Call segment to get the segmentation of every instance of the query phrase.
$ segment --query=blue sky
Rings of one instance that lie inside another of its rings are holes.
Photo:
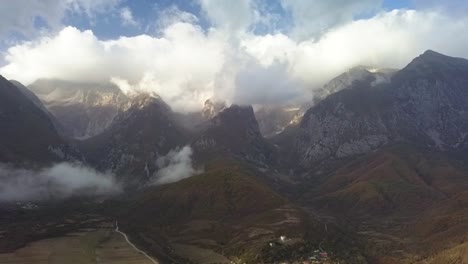
[[[212,25],[203,12],[197,0],[122,0],[114,12],[109,12],[105,15],[91,18],[83,14],[68,12],[64,20],[64,24],[71,25],[83,30],[90,29],[101,39],[110,39],[117,38],[121,36],[132,36],[140,34],[157,34],[157,29],[153,25],[159,18],[160,13],[170,7],[177,7],[179,10],[193,14],[198,18],[198,24],[206,29]],[[269,11],[281,18],[277,22],[277,30],[284,31],[288,29],[292,23],[290,15],[281,5],[280,0],[262,0],[267,2]],[[364,18],[369,17],[382,10],[403,9],[411,9],[415,6],[412,0],[384,0],[380,10],[375,10],[371,13],[359,14],[355,18]],[[120,15],[119,17],[118,8],[128,7],[136,21],[138,22],[138,26],[126,26],[122,25]],[[262,34],[271,33],[264,26],[260,25],[254,29],[256,33]],[[39,25],[44,26],[44,22]]]
[[[83,30],[89,29],[93,30],[94,34],[102,39],[108,39],[117,38],[121,36],[131,36],[141,34],[156,34],[156,29],[150,26],[159,19],[160,12],[170,7],[176,6],[180,10],[193,14],[199,19],[198,23],[205,29],[212,25],[202,12],[199,2],[196,0],[120,0],[116,6],[107,11],[91,17],[83,12],[77,12],[67,11],[62,20],[63,24],[73,26]],[[267,1],[269,10],[280,17],[281,28],[286,28],[292,23],[290,18],[287,13],[281,5],[279,0]],[[407,9],[414,8],[413,0],[384,0],[382,6],[382,10],[401,9]],[[121,23],[121,18],[119,14],[119,9],[124,7],[130,10],[134,18],[138,22],[138,26],[126,26]],[[24,40],[29,38],[13,29],[4,37],[3,42],[8,39],[15,40]],[[34,24],[36,29],[49,28],[43,17],[38,16],[34,18]],[[367,17],[380,10],[376,10],[370,14],[363,14],[363,17]],[[261,33],[267,33],[266,30],[260,30]],[[7,46],[4,42],[2,46]]]

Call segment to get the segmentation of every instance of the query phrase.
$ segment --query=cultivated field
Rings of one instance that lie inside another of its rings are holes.
[[[42,240],[28,244],[27,246],[7,254],[0,254],[0,263],[5,264],[61,264],[65,263],[74,264],[155,264],[145,256],[134,249],[125,239],[122,234],[116,232],[111,229],[98,229],[96,230],[86,230],[61,237]]]

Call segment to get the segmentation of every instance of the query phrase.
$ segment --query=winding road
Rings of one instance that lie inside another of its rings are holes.
[[[116,226],[114,231],[121,234],[125,239],[127,243],[135,249],[135,250],[143,255],[147,258],[152,262],[155,264],[159,264],[160,263],[151,257],[145,252],[139,249],[129,240],[127,235],[121,231],[119,229],[118,223],[116,220],[115,225]]]

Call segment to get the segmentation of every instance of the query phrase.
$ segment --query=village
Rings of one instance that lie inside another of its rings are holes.
[[[331,263],[329,257],[328,253],[321,248],[320,244],[317,249],[312,250],[301,256],[294,256],[291,260],[287,261],[283,261],[275,262],[275,264],[320,264]],[[283,235],[277,239],[268,243],[268,246],[272,249],[293,246],[302,242],[302,239],[289,238]]]

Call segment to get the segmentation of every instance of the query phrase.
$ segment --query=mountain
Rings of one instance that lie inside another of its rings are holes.
[[[279,106],[277,107],[263,107],[255,111],[255,116],[258,121],[260,130],[262,134],[267,138],[272,137],[282,132],[289,126],[295,125],[305,112],[304,107],[298,106]]]
[[[156,160],[160,157],[165,155],[171,150],[183,146],[188,143],[188,133],[174,120],[174,114],[168,105],[158,97],[145,94],[141,94],[132,99],[131,105],[128,110],[117,115],[114,119],[113,123],[101,134],[85,140],[81,144],[81,148],[88,161],[100,170],[111,170],[124,180],[132,184],[140,184],[149,179],[156,169]]]
[[[127,202],[120,205],[119,222],[131,237],[149,250],[167,258],[169,263],[228,263],[234,259],[248,263],[260,263],[268,257],[265,250],[269,242],[278,240],[279,236],[284,235],[298,242],[297,248],[304,245],[302,241],[307,236],[312,236],[316,239],[313,243],[317,246],[324,232],[321,225],[307,226],[304,212],[291,204],[284,198],[270,189],[263,183],[255,178],[251,171],[240,164],[225,162],[215,162],[206,167],[206,172],[175,183],[149,188],[134,196]]]
[[[222,111],[208,122],[206,129],[202,131],[200,136],[192,143],[194,150],[194,156],[200,160],[208,160],[221,156],[219,155],[235,157],[261,166],[266,166],[275,162],[275,148],[265,140],[261,134],[252,106],[243,106],[233,105]]]
[[[44,164],[56,161],[72,159],[78,155],[74,149],[61,137],[48,113],[40,103],[33,95],[21,90],[14,84],[0,76],[0,161],[16,164],[28,163],[37,164]]]
[[[209,99],[205,101],[201,110],[202,111],[197,111],[186,113],[176,113],[176,119],[181,126],[194,133],[198,133],[204,130],[209,123],[209,121],[217,115],[226,108],[226,104],[223,102],[216,101]]]
[[[331,80],[320,89],[314,92],[314,98],[316,101],[321,100],[332,94],[352,86],[354,82],[359,81],[369,82],[373,86],[383,83],[387,83],[390,82],[391,78],[396,71],[397,70],[391,69],[373,69],[369,67],[361,66],[357,66],[350,69],[346,72],[339,75]]]
[[[282,164],[293,176],[295,183],[295,201],[311,209],[338,219],[344,219],[365,244],[364,254],[370,263],[461,263],[466,249],[466,220],[468,216],[465,211],[468,168],[466,164],[466,136],[468,132],[468,60],[446,56],[432,51],[428,51],[411,61],[404,69],[394,73],[388,81],[375,84],[375,78],[360,79],[321,100],[309,109],[298,126],[288,129],[273,139],[280,149],[280,153],[287,161]]]
[[[130,99],[116,86],[112,84],[88,83],[73,82],[51,79],[40,79],[28,86],[29,90],[36,94],[50,112],[55,116],[62,126],[66,134],[71,137],[81,139],[89,138],[102,132],[109,126],[117,115],[128,108]]]
[[[209,99],[205,101],[204,106],[202,110],[202,116],[206,119],[210,119],[215,117],[220,112],[226,108],[226,104],[223,102],[214,101],[210,99]]]
[[[372,69],[368,67],[360,66],[352,68],[346,72],[334,78],[327,83],[320,89],[314,91],[312,102],[294,104],[290,105],[276,106],[265,106],[255,110],[255,115],[258,121],[261,133],[268,138],[274,137],[286,129],[298,124],[307,110],[314,105],[328,96],[344,89],[350,88],[356,82],[365,82],[372,86],[374,86],[385,83],[388,83],[393,75],[396,71],[392,69]]]
[[[442,152],[409,146],[405,144],[395,144],[352,159],[327,172],[318,170],[306,180],[302,180],[298,185],[298,203],[339,219],[346,219],[347,225],[352,227],[359,235],[361,241],[365,241],[364,251],[371,263],[426,263],[421,260],[426,259],[429,263],[447,263],[462,256],[466,247],[468,210],[466,210],[468,181],[468,168],[464,162],[453,158]],[[428,261],[435,258],[440,262]]]
[[[354,81],[351,86],[329,96],[308,110],[302,120],[297,132],[291,160],[298,160],[301,167],[310,168],[316,164],[336,159],[344,158],[367,153],[386,145],[398,142],[407,142],[441,150],[460,150],[466,148],[466,136],[468,132],[468,88],[468,60],[449,57],[432,51],[428,51],[411,62],[408,66],[394,74],[390,82],[373,85],[374,79]]]
[[[62,125],[61,124],[54,115],[52,115],[49,111],[43,104],[41,100],[30,90],[25,86],[19,82],[14,80],[10,80],[10,82],[16,86],[22,93],[38,107],[49,116],[54,125],[54,126],[59,133],[62,137],[67,137],[67,136]]]
[[[321,177],[316,177],[316,181],[312,183],[315,187],[306,192],[308,196],[313,198],[317,207],[326,207],[331,210],[356,217],[360,216],[401,214],[412,215],[416,212],[431,208],[437,203],[464,191],[468,188],[468,168],[462,163],[443,154],[401,144],[390,146],[350,161]]]

